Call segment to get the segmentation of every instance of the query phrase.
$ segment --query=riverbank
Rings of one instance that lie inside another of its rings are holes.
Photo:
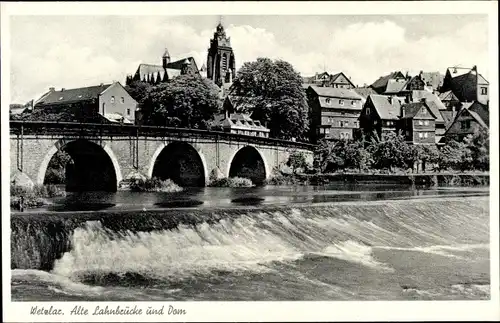
[[[268,181],[269,185],[313,185],[318,186],[336,183],[361,184],[398,184],[422,187],[444,187],[442,186],[453,187],[488,186],[490,183],[489,173],[446,173],[427,173],[405,174],[384,174],[362,173],[343,173],[321,174],[296,174],[282,175],[272,178]]]

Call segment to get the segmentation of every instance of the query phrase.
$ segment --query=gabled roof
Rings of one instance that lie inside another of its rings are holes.
[[[318,96],[329,97],[352,100],[362,100],[362,97],[354,91],[350,89],[341,88],[325,87],[310,86],[309,88],[311,88]]]
[[[424,98],[428,104],[429,107],[435,116],[437,117],[436,122],[444,122],[439,111],[440,110],[446,110],[446,107],[442,102],[437,95],[428,91],[424,90],[414,90],[411,94],[413,103],[414,102],[421,102]]]
[[[360,87],[352,89],[356,92],[356,93],[362,97],[362,98],[367,99],[367,97],[371,94],[378,94],[372,88],[368,87]]]
[[[422,108],[426,109],[431,112],[431,115],[436,119],[437,116],[434,114],[430,108],[428,108],[428,105],[422,102],[415,102],[411,103],[404,104],[401,109],[404,111],[404,115],[401,116],[401,119],[414,118]],[[440,114],[438,115],[442,118]]]
[[[392,98],[392,103],[390,102],[390,98],[387,96],[375,94],[371,94],[368,98],[372,103],[380,118],[386,120],[397,120],[399,119],[401,104],[400,100],[396,98]]]
[[[386,87],[385,93],[390,94],[396,94],[404,90],[405,90],[407,83],[410,82],[404,79],[389,79]]]
[[[447,130],[454,120],[454,112],[452,111],[442,110],[440,111],[439,111],[443,120],[444,120],[445,128]]]
[[[442,93],[441,92],[438,96],[441,101],[459,101],[459,100],[455,94],[450,90],[447,91]]]
[[[330,83],[335,83],[336,80],[341,76],[343,76],[349,83],[352,87],[356,87],[355,86],[349,78],[343,72],[339,72],[339,73],[334,74],[330,76]]]
[[[469,109],[464,110],[467,111],[468,111],[469,114],[482,126],[486,128],[489,128],[485,121],[484,121],[478,113]]]
[[[193,57],[188,57],[172,62],[168,63],[167,66],[168,69],[176,69],[181,70],[183,66],[188,62],[196,65]],[[186,61],[187,59],[187,62]]]
[[[65,104],[75,102],[97,99],[101,93],[107,89],[111,84],[102,85],[62,90],[58,91],[54,91],[50,92],[37,102],[37,105],[42,105]]]
[[[404,76],[400,71],[396,71],[381,77],[374,82],[371,86],[373,88],[378,88],[387,86],[387,84],[390,79],[399,78],[404,78]]]

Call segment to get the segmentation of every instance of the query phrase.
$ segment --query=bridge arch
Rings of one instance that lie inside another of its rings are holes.
[[[227,177],[245,177],[251,179],[254,184],[259,185],[264,184],[265,180],[269,178],[270,173],[268,164],[265,158],[259,150],[253,146],[248,145],[234,152],[229,161],[226,173]]]
[[[158,146],[151,159],[148,171],[148,178],[158,177],[163,180],[170,179],[182,187],[202,187],[208,184],[208,170],[206,160],[201,150],[197,149],[189,143],[181,141],[175,141],[168,143],[164,143]]]
[[[36,183],[42,185],[44,182],[48,167],[51,160],[57,152],[64,149],[74,159],[81,159],[82,165],[84,162],[84,156],[92,155],[92,157],[98,157],[96,158],[85,158],[85,165],[89,163],[103,168],[102,171],[112,171],[112,174],[107,174],[104,181],[100,178],[102,185],[99,182],[95,189],[99,190],[103,189],[109,191],[116,191],[119,184],[123,179],[118,159],[110,147],[105,143],[90,139],[77,139],[68,141],[66,140],[60,139],[52,145],[44,156],[38,170],[37,175]],[[87,185],[87,187],[81,187],[85,190],[94,190],[92,187]],[[90,175],[87,171],[86,175]]]

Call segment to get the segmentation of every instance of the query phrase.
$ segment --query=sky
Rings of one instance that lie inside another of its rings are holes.
[[[375,16],[366,15],[346,16],[331,15],[311,16],[116,16],[12,16],[10,21],[11,89],[11,103],[24,103],[32,99],[37,99],[51,87],[58,89],[88,86],[115,81],[125,82],[126,75],[135,73],[140,63],[161,64],[161,57],[166,46],[173,60],[190,56],[194,57],[199,68],[205,63],[210,40],[220,19],[231,41],[235,56],[237,69],[245,62],[261,57],[287,60],[302,76],[310,76],[325,70],[332,73],[344,72],[355,85],[372,84],[378,77],[396,70],[409,71],[411,75],[424,71],[438,71],[444,74],[447,67],[459,65],[466,67],[477,65],[479,72],[488,78],[488,17],[484,15],[409,15]]]

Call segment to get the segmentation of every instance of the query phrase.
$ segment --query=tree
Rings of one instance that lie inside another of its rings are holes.
[[[144,117],[145,122],[150,124],[175,127],[207,129],[211,120],[213,120],[214,115],[221,112],[221,102],[217,86],[209,80],[201,78],[199,75],[188,75],[179,76],[168,82],[160,84],[150,89],[143,101],[143,105],[145,110]]]
[[[372,156],[373,160],[373,166],[378,169],[385,169],[402,168],[407,169],[412,167],[415,159],[414,147],[407,144],[405,141],[403,136],[399,134],[389,133],[380,141],[373,140],[368,149]]]
[[[470,155],[469,157],[471,161],[470,166],[475,169],[483,170],[484,171],[489,170],[489,132],[487,128],[482,128],[477,132],[472,135],[467,136],[469,137],[464,138],[464,142],[467,148]]]
[[[316,163],[320,168],[322,172],[335,171],[341,169],[355,169],[364,170],[368,166],[370,159],[370,154],[364,147],[364,143],[361,141],[351,141],[346,139],[342,139],[337,141],[320,141],[315,154]]]
[[[425,171],[426,167],[426,165],[430,164],[434,164],[438,162],[439,160],[439,152],[436,146],[437,145],[432,144],[430,145],[419,145],[415,146],[414,151],[414,157],[415,157],[414,161],[421,161],[422,163],[422,170]]]
[[[307,167],[307,164],[305,155],[301,152],[293,152],[292,155],[291,153],[287,162],[287,166],[291,167],[294,174],[296,174],[297,169],[303,168],[303,169]]]
[[[301,140],[306,140],[308,131],[308,107],[304,92],[302,88],[302,79],[299,73],[295,71],[291,64],[282,60],[277,60],[273,61],[267,58],[258,58],[255,62],[245,62],[238,72],[231,89],[231,94],[246,98],[252,106],[251,111],[243,111],[251,114],[252,118],[265,123],[269,127],[271,136],[288,140],[294,138]]]
[[[49,162],[44,180],[45,184],[64,184],[66,176],[65,172],[67,164],[73,161],[71,157],[68,153],[63,150],[58,150],[54,155]]]
[[[147,97],[149,92],[154,87],[150,83],[141,81],[133,81],[133,82],[126,86],[125,88],[132,98],[134,98],[140,105],[144,103],[144,99]]]
[[[440,169],[452,169],[461,170],[465,169],[471,160],[469,160],[470,155],[467,151],[467,145],[463,142],[458,142],[454,140],[450,140],[439,150],[439,154],[438,161]]]

